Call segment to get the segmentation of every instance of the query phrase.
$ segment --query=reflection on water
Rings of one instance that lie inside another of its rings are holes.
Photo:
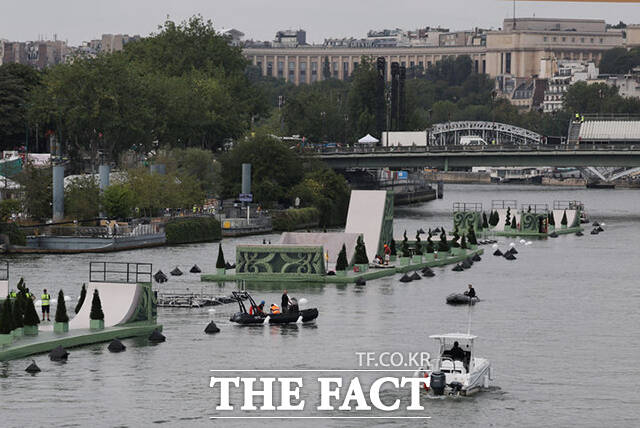
[[[640,222],[640,194],[632,190],[561,189],[545,187],[480,185],[445,187],[445,199],[396,210],[395,233],[398,238],[406,228],[410,236],[420,227],[451,226],[452,202],[482,202],[487,209],[492,199],[517,199],[520,204],[551,203],[555,200],[583,200],[591,217],[606,223],[604,234],[535,241],[529,246],[518,245],[518,260],[511,262],[487,254],[467,272],[452,272],[449,267],[433,269],[437,276],[405,284],[398,282],[399,276],[369,281],[365,286],[322,284],[247,284],[247,289],[260,301],[279,302],[282,288],[288,288],[290,296],[309,299],[308,305],[321,311],[316,324],[304,325],[239,327],[228,322],[237,305],[231,304],[199,309],[158,309],[168,342],[151,346],[145,338],[123,340],[127,351],[116,355],[108,352],[105,344],[73,349],[66,364],[52,363],[44,355],[35,358],[43,371],[35,376],[23,372],[30,360],[26,359],[0,364],[0,384],[3,426],[109,425],[144,426],[159,422],[172,426],[246,426],[248,421],[209,421],[214,412],[214,393],[208,388],[210,369],[280,369],[357,368],[356,352],[435,351],[428,334],[467,330],[467,309],[444,305],[446,296],[473,283],[482,301],[471,309],[473,332],[479,335],[478,354],[492,360],[497,385],[488,392],[471,398],[428,400],[425,412],[432,417],[427,426],[635,425],[640,415],[640,391],[632,386],[640,373],[637,356],[640,351],[638,297]],[[195,263],[208,273],[214,269],[218,243],[148,249],[114,254],[10,256],[12,285],[23,275],[32,291],[61,289],[76,299],[82,283],[87,281],[89,260],[152,262],[155,270],[169,271],[177,265],[185,272]],[[234,283],[202,284],[197,275],[185,273],[160,287],[167,289],[205,290],[227,296],[237,287]],[[368,426],[371,421],[303,421],[311,426]],[[234,254],[235,243],[262,242],[262,236],[223,240],[225,255]],[[211,318],[222,328],[219,334],[207,335],[202,331]],[[410,426],[399,420],[384,423],[395,426]],[[499,245],[504,251],[511,240],[503,238]],[[287,421],[277,421],[278,425],[295,426]],[[277,234],[266,237],[276,243]]]

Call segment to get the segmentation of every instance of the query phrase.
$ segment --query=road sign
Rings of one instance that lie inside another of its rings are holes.
[[[398,171],[397,174],[397,178],[400,180],[404,180],[408,179],[408,172],[406,171]]]
[[[247,194],[242,193],[240,194],[239,195],[239,200],[242,202],[252,202],[253,198],[253,195],[250,193],[245,193]]]

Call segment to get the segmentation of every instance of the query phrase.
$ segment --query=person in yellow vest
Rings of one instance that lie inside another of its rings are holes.
[[[50,294],[48,294],[46,289],[44,289],[41,297],[42,317],[42,321],[46,320],[45,319],[45,315],[46,313],[47,321],[50,321],[50,298],[51,300]]]
[[[17,294],[15,290],[11,290],[10,294],[10,298],[15,298],[13,299],[17,298]]]

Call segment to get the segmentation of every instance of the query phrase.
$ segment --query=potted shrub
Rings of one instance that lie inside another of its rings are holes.
[[[60,290],[58,296],[54,325],[54,333],[63,333],[68,332],[68,326],[69,318],[67,313],[66,304],[64,298],[64,294],[62,290]]]
[[[13,328],[12,333],[15,338],[22,337],[23,335],[24,319],[24,305],[25,297],[20,293],[17,298],[13,300],[12,315],[13,321]]]
[[[402,266],[406,266],[410,264],[410,257],[411,255],[409,247],[407,235],[405,229],[403,236],[403,240],[401,249],[402,253],[400,260],[400,265]]]
[[[368,267],[369,262],[368,257],[366,253],[366,249],[365,244],[363,240],[362,235],[360,235],[357,240],[354,257],[354,264],[358,267],[360,272],[366,272]]]
[[[26,298],[25,301],[24,327],[24,336],[34,336],[38,335],[38,324],[40,323],[40,319],[35,308],[34,301],[30,298]]]
[[[86,298],[86,294],[87,292],[86,288],[86,284],[83,284],[78,302],[73,311],[77,314],[80,310]]]
[[[223,250],[220,242],[219,245],[219,250],[217,258],[216,266],[217,274],[220,275],[225,275],[226,269],[226,262],[224,258]]]
[[[421,240],[419,233],[417,233],[416,236],[416,241],[414,253],[412,259],[412,263],[422,263],[422,256],[423,252]]]
[[[12,313],[11,309],[12,303],[9,295],[8,294],[2,306],[2,312],[0,315],[0,346],[9,345],[13,342],[13,335],[11,334],[13,322],[12,317]]]
[[[338,255],[337,261],[336,264],[336,274],[339,276],[346,276],[347,271],[348,267],[348,263],[345,244],[344,243]]]
[[[567,223],[568,223],[566,210],[564,210],[563,215],[561,221],[561,228],[567,228]]]
[[[90,330],[100,330],[104,329],[104,314],[102,310],[99,294],[97,289],[95,289],[93,295],[90,314]]]
[[[392,239],[390,243],[390,261],[392,261],[392,262],[397,260],[397,252],[395,240],[396,239]]]

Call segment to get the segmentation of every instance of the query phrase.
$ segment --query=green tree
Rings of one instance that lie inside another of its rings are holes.
[[[128,218],[131,216],[135,201],[135,196],[131,188],[128,184],[112,184],[104,191],[102,199],[103,206],[106,214],[109,218]]]
[[[100,202],[100,190],[97,180],[92,176],[83,176],[73,180],[65,186],[65,215],[79,220],[96,218],[99,214]]]
[[[0,221],[5,222],[9,220],[15,214],[19,214],[22,209],[22,202],[17,199],[5,199],[0,201]]]
[[[34,167],[28,164],[16,178],[16,181],[20,184],[23,191],[23,207],[30,217],[39,220],[43,220],[51,218],[52,214],[52,171],[51,167]]]
[[[357,264],[368,264],[369,262],[364,241],[361,235],[357,239],[356,248],[355,246],[354,263]]]
[[[334,225],[343,225],[346,219],[350,195],[350,189],[346,181],[343,176],[328,168],[324,167],[310,172],[306,174],[301,182],[292,188],[289,194],[290,200],[294,200],[299,197],[303,206],[313,206],[319,209],[320,215],[320,226],[324,227]]]
[[[599,64],[599,71],[604,74],[625,74],[631,71],[636,66],[640,65],[640,49],[634,49],[628,50],[623,47],[615,47],[604,52]]]
[[[40,73],[29,66],[16,63],[8,63],[0,66],[0,150],[12,149],[14,146],[25,143],[25,133],[28,132],[27,109],[31,91],[40,84]]]

